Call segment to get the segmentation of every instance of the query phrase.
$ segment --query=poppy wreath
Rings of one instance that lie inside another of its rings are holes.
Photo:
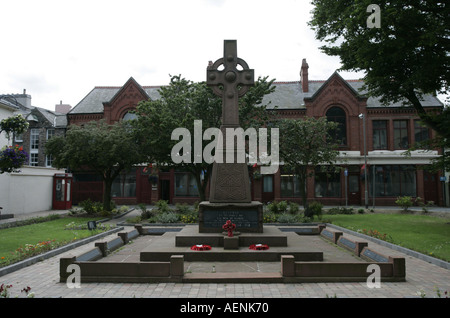
[[[191,251],[192,250],[200,251],[211,250],[211,246],[207,245],[194,245],[191,247]]]
[[[249,249],[256,250],[265,250],[269,249],[269,246],[266,244],[254,244],[250,245]]]

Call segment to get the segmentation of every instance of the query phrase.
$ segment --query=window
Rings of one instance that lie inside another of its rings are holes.
[[[394,123],[394,149],[406,149],[409,147],[408,134],[408,121],[406,120],[395,120]]]
[[[30,134],[30,161],[29,165],[32,166],[38,166],[39,143],[39,134],[40,130],[38,129],[31,129]]]
[[[123,117],[123,121],[127,121],[137,119],[137,115],[133,113],[129,112],[127,112]]]
[[[30,136],[30,150],[38,150],[39,148],[39,129],[31,129]]]
[[[338,145],[343,146],[347,145],[346,124],[346,115],[343,109],[339,108],[341,107],[332,107],[327,111],[326,116],[328,121],[336,122],[338,124],[338,128],[333,132],[332,133],[332,137],[333,135],[335,142],[339,143],[338,144]]]
[[[136,169],[133,169],[129,172],[125,173],[121,173],[113,182],[111,191],[112,197],[136,197]]]
[[[47,129],[47,135],[46,139],[48,140],[52,138],[54,136],[55,132],[55,130],[53,129]]]
[[[315,176],[315,197],[341,197],[341,191],[340,172],[323,172],[319,170],[321,169],[316,169]]]
[[[280,183],[281,191],[281,197],[299,197],[301,196],[300,191],[300,183],[298,177],[294,174],[283,167],[280,167],[281,175]]]
[[[425,126],[422,124],[420,120],[415,120],[414,123],[414,132],[415,142],[417,143],[427,141],[429,138],[429,129]]]
[[[198,191],[197,184],[194,177],[191,173],[179,172],[175,174],[175,192],[175,196],[194,197],[198,196],[199,195]]]
[[[373,149],[376,150],[384,149],[388,149],[387,144],[387,121],[385,120],[374,120],[373,122],[372,120],[373,132]]]
[[[416,196],[416,171],[413,165],[383,165],[375,167],[375,175],[374,177],[372,169],[367,170],[370,173],[369,178],[369,195],[373,197],[373,187],[375,184],[375,197],[386,197],[409,196]],[[375,180],[372,178],[375,177]]]
[[[46,167],[52,167],[52,164],[53,160],[52,155],[46,155]]]
[[[30,164],[28,165],[33,166],[38,166],[38,153],[30,153]]]

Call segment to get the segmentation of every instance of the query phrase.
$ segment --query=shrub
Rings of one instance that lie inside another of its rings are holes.
[[[275,213],[275,214],[279,212],[278,207],[278,205],[276,201],[272,202],[267,205],[267,210],[270,212]]]
[[[170,212],[170,208],[167,201],[163,200],[160,200],[155,203],[156,208],[159,213],[166,213]]]
[[[274,212],[268,211],[264,211],[263,214],[263,222],[266,223],[273,223],[277,222],[277,217]]]
[[[290,202],[289,205],[289,213],[294,214],[295,214],[299,212],[299,204],[298,204],[294,202]]]
[[[321,220],[323,206],[321,203],[314,201],[308,205],[306,216],[312,217],[317,216],[319,220],[320,218]]]
[[[198,215],[197,212],[193,211],[189,211],[191,212],[181,214],[179,217],[179,220],[183,223],[189,224],[196,223],[197,223],[198,219]]]
[[[278,215],[278,222],[281,223],[294,223],[298,222],[298,219],[296,215],[294,215],[286,213],[282,213]]]
[[[89,215],[93,215],[98,213],[102,211],[103,210],[103,206],[101,202],[94,202],[89,199],[86,200],[79,203],[79,204],[85,212]]]
[[[407,212],[410,206],[411,207],[413,205],[413,201],[411,197],[409,196],[405,196],[401,197],[397,197],[397,200],[394,202],[398,205],[401,206],[404,212]]]
[[[192,208],[186,203],[182,203],[184,204],[177,203],[176,206],[176,211],[181,214],[187,214],[191,212],[192,210]]]
[[[177,223],[179,220],[179,218],[177,214],[172,212],[164,212],[156,216],[156,218],[157,222],[162,223]]]
[[[337,214],[353,214],[353,208],[339,207],[335,207],[328,210],[328,214],[334,215]]]
[[[288,210],[288,205],[287,201],[279,201],[277,205],[278,209],[278,213],[286,213]]]

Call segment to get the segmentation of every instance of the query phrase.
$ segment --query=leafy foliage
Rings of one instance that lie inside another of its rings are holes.
[[[324,169],[328,163],[330,169],[337,169],[334,164],[338,156],[337,146],[330,133],[337,128],[336,122],[328,122],[325,117],[317,119],[312,117],[295,120],[281,120],[277,122],[280,133],[280,158],[284,163],[284,167],[288,170],[296,174],[301,185],[300,190],[301,195],[305,209],[306,216],[309,216],[308,212],[306,199],[307,195],[306,184],[307,178],[313,176],[313,171],[309,168],[321,165]]]
[[[425,110],[420,101],[423,94],[447,94],[450,76],[449,33],[449,24],[450,10],[448,2],[429,0],[413,1],[409,0],[376,2],[380,8],[380,28],[368,28],[367,21],[369,14],[367,8],[373,0],[352,1],[348,0],[313,0],[312,20],[308,23],[315,32],[317,39],[327,43],[320,48],[328,55],[340,57],[342,64],[341,70],[365,71],[365,84],[371,96],[380,97],[381,102],[387,104],[391,102],[402,102],[406,105],[413,106],[424,123],[441,135],[439,141],[449,148],[450,136],[450,109],[444,109],[443,113],[434,114]]]
[[[86,168],[91,169],[98,173],[102,178],[104,183],[103,204],[104,211],[111,211],[111,191],[112,183],[117,176],[122,172],[130,169],[135,165],[144,162],[145,160],[133,131],[127,122],[119,122],[110,126],[103,121],[86,123],[83,127],[77,126],[70,126],[65,137],[61,136],[57,136],[50,139],[46,144],[46,154],[51,154],[53,157],[53,165],[59,168],[68,167],[73,170]]]
[[[209,128],[219,128],[221,124],[222,108],[222,102],[204,82],[196,83],[178,76],[171,76],[170,85],[159,89],[160,98],[156,100],[150,100],[139,103],[135,112],[138,117],[133,123],[140,143],[145,152],[148,162],[152,162],[159,166],[164,166],[168,168],[175,168],[189,172],[195,177],[201,201],[205,199],[205,192],[212,170],[212,165],[203,161],[195,164],[192,157],[191,163],[183,163],[175,164],[171,157],[171,149],[179,142],[171,139],[172,131],[177,128],[185,128],[189,130],[192,139],[194,136],[194,120],[202,120],[202,133]],[[240,100],[240,118],[242,127],[260,127],[268,120],[269,114],[265,111],[265,107],[261,105],[264,95],[270,93],[275,89],[272,85],[273,81],[267,81],[267,77],[258,79],[255,84]],[[202,149],[212,141],[203,139]]]

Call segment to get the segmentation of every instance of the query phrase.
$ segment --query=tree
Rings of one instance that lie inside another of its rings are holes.
[[[279,149],[280,155],[280,160],[284,163],[284,168],[295,173],[299,180],[300,188],[300,192],[306,216],[308,216],[307,191],[306,184],[308,177],[314,176],[313,167],[321,166],[323,168],[332,168],[327,171],[338,169],[334,165],[339,153],[337,149],[338,145],[334,140],[332,136],[332,132],[338,129],[338,123],[327,121],[325,117],[319,118],[307,117],[304,119],[296,119],[298,120],[286,119],[281,120],[277,123],[280,133]]]
[[[194,163],[194,157],[190,163],[174,163],[171,157],[171,149],[179,142],[171,139],[172,132],[177,128],[186,128],[190,133],[191,138],[194,139],[194,120],[202,120],[202,137],[204,131],[209,128],[219,128],[221,124],[222,102],[204,82],[196,83],[185,79],[179,76],[171,76],[170,85],[159,88],[160,98],[156,100],[143,101],[137,105],[136,113],[138,118],[133,124],[145,153],[147,157],[147,162],[152,162],[161,167],[174,168],[189,172],[194,176],[201,201],[205,200],[205,194],[212,170],[212,164],[203,160],[199,163]],[[275,89],[272,85],[273,80],[267,82],[267,77],[258,79],[255,84],[240,101],[240,119],[242,128],[249,127],[262,126],[269,117],[265,106],[261,105],[264,95],[271,93]],[[202,139],[201,150],[212,141]]]
[[[1,149],[0,154],[0,174],[7,172],[19,172],[19,168],[23,166],[28,159],[28,155],[23,149],[23,147],[15,146],[6,146]],[[4,131],[9,141],[11,134],[21,134],[27,130],[29,125],[25,118],[21,114],[9,117],[0,121],[0,135]]]
[[[316,33],[316,38],[329,44],[320,47],[322,51],[329,55],[340,57],[342,64],[341,70],[363,71],[367,74],[363,77],[370,96],[378,96],[383,103],[403,101],[413,106],[424,123],[442,136],[449,136],[449,115],[428,114],[419,101],[424,94],[448,93],[448,89],[450,73],[449,56],[450,41],[449,36],[449,5],[447,1],[420,0],[378,1],[379,9],[380,27],[372,27],[368,23],[368,19],[372,19],[367,11],[368,7],[372,5],[372,0],[353,1],[349,0],[313,0],[312,20],[308,23]]]
[[[128,122],[119,122],[110,126],[104,121],[86,123],[83,127],[75,125],[69,127],[65,137],[61,136],[57,136],[50,139],[45,146],[45,151],[47,155],[52,155],[54,166],[58,168],[68,167],[72,170],[87,168],[93,170],[101,176],[104,184],[103,193],[103,209],[106,211],[111,211],[111,190],[113,182],[120,173],[129,169],[145,160],[140,149],[134,132]]]

